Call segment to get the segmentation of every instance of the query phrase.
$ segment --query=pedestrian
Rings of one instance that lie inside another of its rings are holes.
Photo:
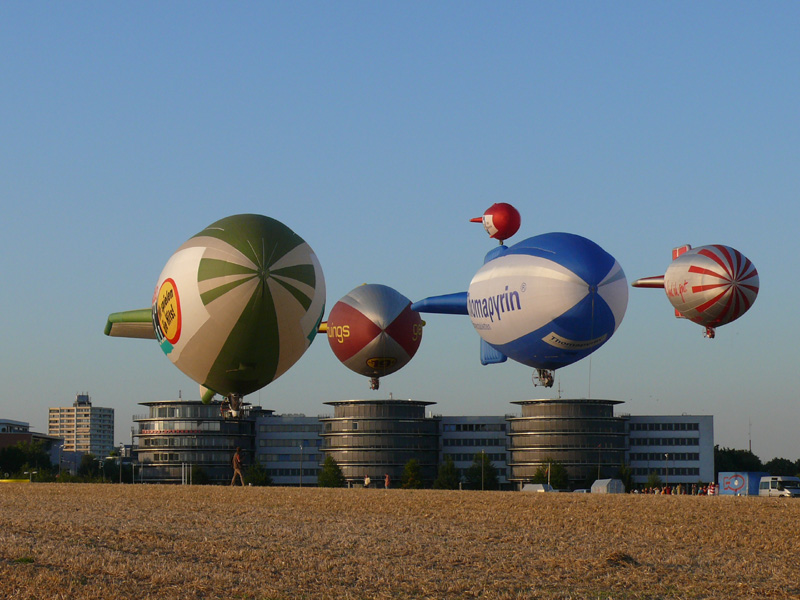
[[[240,451],[238,446],[232,460],[232,466],[234,471],[231,483],[231,487],[235,485],[236,478],[238,474],[241,485],[244,486],[242,470],[242,463]]]
[[[388,489],[390,488],[390,477],[388,473],[386,473],[385,476],[385,488]]]

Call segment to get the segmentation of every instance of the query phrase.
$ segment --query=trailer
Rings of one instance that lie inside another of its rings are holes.
[[[759,496],[759,486],[761,478],[770,475],[765,472],[720,472],[718,476],[718,495],[755,496]]]

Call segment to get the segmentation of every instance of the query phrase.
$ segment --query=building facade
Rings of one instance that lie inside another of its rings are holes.
[[[323,425],[319,417],[310,417],[300,414],[275,415],[270,411],[263,411],[256,420],[255,458],[265,469],[274,485],[316,486],[320,467],[324,459],[321,453],[323,441],[321,436]]]
[[[513,403],[522,406],[522,416],[508,418],[510,428],[508,434],[511,474],[511,480],[519,486],[531,480],[540,468],[546,468],[549,462],[557,461],[566,468],[572,488],[587,487],[596,479],[617,477],[620,467],[626,463],[626,419],[614,416],[614,406],[622,402],[612,400],[562,399],[558,398],[522,401]]]
[[[350,400],[325,403],[334,407],[334,416],[320,419],[323,424],[322,436],[323,440],[322,452],[333,457],[349,484],[363,484],[367,476],[377,485],[382,486],[388,474],[390,485],[399,485],[406,465],[412,458],[418,463],[423,484],[429,486],[436,478],[439,460],[439,431],[440,417],[425,416],[425,408],[434,403],[411,400],[387,399],[383,400]]]
[[[210,483],[230,483],[233,474],[232,459],[236,449],[240,448],[244,466],[251,465],[254,459],[255,421],[263,409],[244,406],[241,418],[231,418],[224,413],[219,402],[205,403],[198,401],[173,400],[140,403],[149,409],[148,414],[133,417],[136,427],[134,435],[139,441],[134,451],[136,465],[135,481],[146,483],[190,483],[205,479]]]
[[[701,483],[715,481],[713,421],[713,416],[700,416],[682,415],[680,416],[631,416],[628,420],[628,440],[629,448],[627,458],[636,484],[644,485],[653,473],[666,485]]]
[[[334,457],[349,485],[362,485],[367,476],[374,486],[382,487],[387,473],[393,486],[399,486],[406,463],[414,458],[420,466],[424,484],[430,486],[437,476],[438,466],[451,457],[461,477],[479,454],[484,453],[497,469],[501,489],[518,489],[550,461],[558,461],[566,467],[572,488],[589,487],[594,480],[618,477],[622,466],[630,468],[634,484],[642,488],[652,473],[671,485],[714,480],[713,416],[614,416],[614,407],[622,402],[611,400],[549,399],[518,402],[522,414],[499,416],[446,416],[425,414],[431,402],[389,399],[385,400],[350,400],[325,403],[334,408],[334,416],[277,415],[272,411],[247,406],[239,419],[227,418],[220,413],[220,404],[180,401],[142,403],[149,408],[149,414],[134,418],[138,426],[136,454],[140,469],[137,481],[186,483],[193,467],[201,468],[214,483],[229,483],[232,473],[230,460],[236,446],[243,450],[245,468],[257,461],[277,486],[315,485],[326,454]]]
[[[55,465],[59,465],[63,457],[63,440],[57,437],[36,432],[30,430],[30,424],[27,422],[18,421],[7,419],[0,419],[0,448],[10,447],[20,443],[29,444],[36,443],[41,444],[43,450],[48,454],[51,464]]]
[[[106,457],[114,448],[114,409],[93,406],[89,394],[77,394],[72,407],[63,407],[49,408],[48,421],[48,435],[64,439],[63,451],[70,452],[90,453],[97,457]]]
[[[461,478],[473,463],[477,454],[484,453],[497,470],[499,486],[502,490],[509,486],[509,473],[507,456],[508,442],[507,430],[508,424],[505,416],[442,416],[440,431],[440,463],[451,458]]]

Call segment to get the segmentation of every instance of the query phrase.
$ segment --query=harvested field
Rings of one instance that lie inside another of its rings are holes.
[[[136,598],[493,598],[624,599],[687,598],[800,598],[799,502],[788,499],[716,497],[559,494],[295,488],[180,487],[133,485],[9,484],[0,486],[0,598]]]

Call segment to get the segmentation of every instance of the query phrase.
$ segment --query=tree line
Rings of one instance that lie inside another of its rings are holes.
[[[113,460],[101,460],[91,454],[83,455],[75,475],[59,471],[58,466],[52,464],[42,442],[22,442],[0,449],[0,477],[14,479],[29,478],[34,481],[117,482],[133,482],[132,467]],[[471,466],[460,475],[449,455],[439,467],[437,476],[431,485],[435,489],[499,490],[499,472],[485,453],[475,453]],[[777,457],[763,463],[752,451],[720,447],[714,447],[715,479],[719,472],[767,472],[772,475],[793,476],[800,475],[800,461]],[[531,483],[550,483],[554,489],[568,489],[570,484],[566,468],[559,462],[545,460],[546,465],[539,466]],[[345,485],[344,475],[332,456],[328,455],[319,473],[317,484],[321,487],[341,487]],[[426,487],[418,461],[412,459],[406,464],[398,487],[405,489],[418,489]],[[257,486],[272,485],[268,471],[257,461],[246,470],[245,483]],[[192,480],[195,484],[211,483],[199,465],[193,465]],[[630,468],[622,464],[616,476],[622,479],[628,489],[633,488]]]

